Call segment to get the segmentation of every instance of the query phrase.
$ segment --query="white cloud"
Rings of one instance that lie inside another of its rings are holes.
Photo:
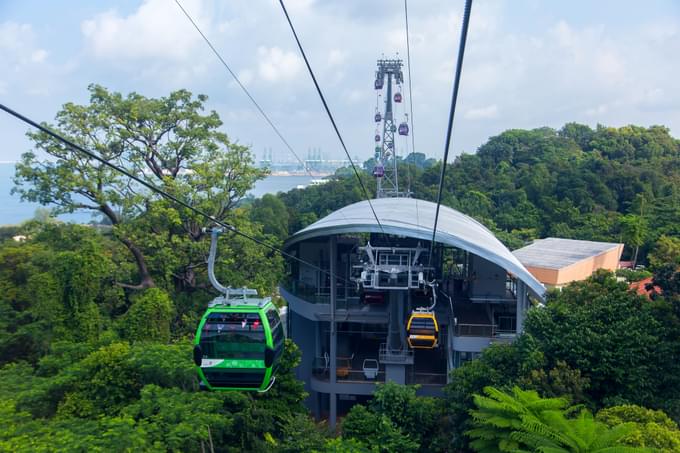
[[[347,102],[351,104],[356,104],[360,102],[365,102],[368,100],[366,95],[365,90],[351,90],[347,93],[346,98]]]
[[[258,48],[258,73],[261,78],[269,82],[276,82],[294,79],[301,71],[303,67],[302,61],[295,52],[289,51],[285,51],[278,47],[267,48],[262,46]]]
[[[133,13],[127,16],[122,16],[115,10],[104,12],[82,22],[81,30],[85,38],[88,50],[97,58],[114,61],[127,60],[183,60],[192,55],[198,45],[202,45],[200,37],[184,15],[173,2],[166,0],[144,0],[140,7]],[[205,33],[209,33],[211,22],[208,18],[207,12],[201,0],[185,1],[181,3]]]
[[[339,49],[332,49],[328,55],[328,66],[337,66],[343,64],[347,59],[347,52],[343,50]]]
[[[587,109],[585,112],[586,115],[594,117],[598,117],[608,112],[609,110],[609,106],[605,104],[601,104],[594,107]]]
[[[676,8],[659,3],[652,6],[634,2],[602,13],[602,7],[540,2],[535,0],[486,0],[473,6],[460,90],[454,153],[473,150],[489,137],[509,128],[559,127],[569,120],[593,124],[665,124],[680,135],[680,93],[676,81],[680,68],[680,16]],[[225,119],[225,131],[233,138],[256,147],[284,148],[172,0],[136,0],[117,9],[64,20],[62,25],[43,17],[0,24],[0,90],[10,94],[49,87],[47,97],[33,99],[46,110],[38,116],[51,119],[55,107],[71,100],[86,102],[86,83],[97,82],[121,92],[137,91],[148,96],[161,96],[178,87],[210,95],[209,109],[214,108]],[[341,154],[277,1],[180,0],[296,151],[318,146],[336,157]],[[385,8],[384,2],[286,0],[286,5],[329,104],[353,155],[370,156],[376,98],[372,85],[377,57],[406,56],[403,7]],[[446,127],[463,5],[445,0],[409,1],[409,15],[416,147],[435,156],[440,150]],[[80,25],[82,43],[58,31]],[[40,62],[32,62],[32,54],[40,61],[40,49],[48,53]],[[56,68],[56,61],[69,61],[70,67]],[[397,106],[400,119],[408,102]]]
[[[47,50],[41,49],[37,49],[31,53],[31,61],[37,63],[43,62],[46,58],[48,54]]]
[[[495,103],[487,106],[475,108],[468,109],[464,114],[464,118],[473,120],[480,119],[490,119],[498,117],[498,107]]]
[[[0,58],[4,63],[5,69],[11,65],[21,65],[34,60],[30,57],[36,52],[46,52],[43,50],[38,50],[35,43],[36,39],[32,26],[28,24],[21,24],[9,21],[9,22],[0,23]]]
[[[253,80],[254,79],[254,75],[252,71],[248,69],[247,69],[240,71],[237,75],[239,79],[244,86],[248,86]],[[232,83],[236,84],[236,81]]]
[[[47,62],[48,52],[39,45],[39,39],[32,25],[9,22],[0,23],[0,61],[2,65],[3,80],[0,84],[0,93],[24,94],[45,96],[49,94],[49,87],[57,84],[54,79],[54,74],[66,68],[51,65]]]

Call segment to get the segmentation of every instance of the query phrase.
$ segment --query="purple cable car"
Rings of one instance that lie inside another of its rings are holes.
[[[402,96],[400,92],[396,92],[394,96],[394,102],[399,103],[403,102],[402,101]]]
[[[375,140],[376,142],[380,142],[381,138],[379,134],[376,134],[375,136]]]
[[[373,172],[373,176],[380,178],[384,176],[384,168],[381,163],[380,165],[375,166]]]
[[[399,135],[406,136],[408,136],[409,132],[409,128],[407,123],[406,122],[402,122],[399,126],[399,130],[398,128]]]
[[[382,117],[380,113],[378,112],[377,111],[374,117],[375,122],[377,123],[381,121],[382,119]]]
[[[383,87],[383,80],[381,79],[376,79],[375,82],[374,86],[376,90],[381,90]]]

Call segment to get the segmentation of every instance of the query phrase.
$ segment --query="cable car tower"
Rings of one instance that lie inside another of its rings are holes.
[[[392,197],[409,197],[411,192],[399,190],[398,173],[395,142],[394,138],[397,131],[402,135],[408,135],[408,126],[406,122],[401,123],[398,130],[394,120],[393,100],[396,104],[402,102],[402,96],[400,87],[403,82],[403,75],[402,71],[403,61],[399,59],[378,59],[374,88],[379,92],[378,98],[385,89],[385,111],[381,114],[377,105],[375,115],[376,131],[375,138],[376,144],[374,157],[376,162],[373,175],[377,180],[377,198]],[[396,90],[393,96],[393,82],[396,86]],[[380,123],[382,123],[382,134],[380,134]]]

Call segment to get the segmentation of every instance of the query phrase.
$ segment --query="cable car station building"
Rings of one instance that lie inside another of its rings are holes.
[[[376,217],[366,200],[338,210],[291,236],[284,246],[287,252],[317,267],[289,259],[287,279],[279,290],[288,303],[288,333],[302,351],[302,362],[296,371],[310,393],[308,404],[317,417],[327,417],[333,427],[338,412],[344,413],[356,402],[367,401],[374,391],[376,383],[390,381],[402,384],[421,384],[420,394],[438,395],[447,381],[448,372],[476,356],[491,343],[512,341],[522,328],[531,299],[543,301],[545,288],[488,229],[474,219],[441,205],[434,246],[430,255],[436,203],[406,197],[386,197],[370,200]]]

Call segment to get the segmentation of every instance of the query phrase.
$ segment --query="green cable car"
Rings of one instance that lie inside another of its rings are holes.
[[[266,391],[273,385],[275,371],[283,348],[284,338],[282,325],[276,308],[270,299],[243,298],[241,301],[225,297],[214,300],[204,315],[198,327],[194,344],[194,359],[201,382],[208,390],[249,390]]]
[[[218,283],[214,275],[214,263],[216,252],[217,235],[222,231],[213,228],[208,268],[209,278],[214,287],[224,295],[213,300],[209,305],[200,322],[195,336],[193,357],[201,383],[201,387],[210,390],[242,390],[266,392],[275,383],[275,374],[284,344],[283,327],[276,307],[269,298],[258,298],[256,290],[227,288]]]

